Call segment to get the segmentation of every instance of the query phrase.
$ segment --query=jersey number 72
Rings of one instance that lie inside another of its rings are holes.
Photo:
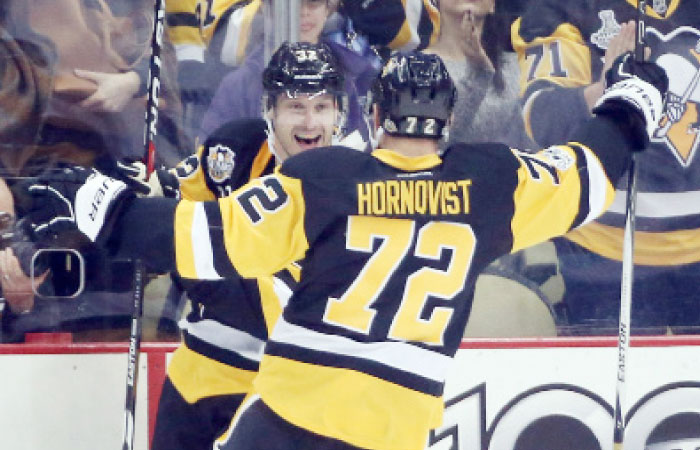
[[[473,230],[469,225],[449,222],[430,222],[417,229],[415,221],[359,216],[352,216],[348,219],[346,245],[347,250],[373,253],[349,288],[338,298],[329,298],[324,315],[324,322],[365,334],[369,334],[377,312],[372,306],[375,300],[383,293],[391,276],[406,276],[405,288],[399,306],[388,332],[388,338],[404,341],[418,341],[433,345],[443,345],[444,335],[453,313],[453,308],[436,306],[427,319],[422,318],[429,297],[451,300],[463,289],[474,252],[476,240]],[[404,259],[414,257],[439,261],[447,249],[452,251],[448,266],[444,271],[426,266],[408,274],[396,273]],[[377,250],[373,252],[373,245],[376,240],[382,241]],[[415,247],[410,251],[417,232]]]

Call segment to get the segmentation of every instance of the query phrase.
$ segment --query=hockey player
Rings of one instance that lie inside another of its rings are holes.
[[[637,197],[632,322],[633,332],[666,334],[669,324],[675,332],[696,332],[700,321],[700,293],[695,287],[700,281],[700,163],[697,149],[700,144],[698,103],[700,99],[700,2],[689,0],[649,0],[647,4],[645,44],[651,49],[648,58],[665,68],[670,81],[667,112],[651,138],[650,149],[639,157],[637,164]],[[541,147],[569,139],[579,125],[588,119],[591,109],[603,92],[604,82],[602,75],[618,54],[634,46],[636,0],[595,0],[589,1],[533,0],[513,32],[513,44],[520,57],[525,119],[532,136]],[[598,220],[555,241],[561,271],[566,287],[563,303],[572,332],[585,334],[616,333],[618,323],[623,233],[625,214],[626,178],[617,187],[616,199],[609,211]]]
[[[273,174],[251,182],[217,202],[172,202],[165,199],[136,199],[124,184],[93,171],[78,168],[30,183],[27,190],[35,202],[25,213],[37,239],[50,242],[64,230],[75,230],[122,253],[135,254],[162,268],[176,267],[184,277],[269,276],[294,261],[301,261],[304,273],[267,342],[252,394],[242,405],[229,430],[217,442],[214,448],[244,450],[348,449],[423,450],[430,429],[440,425],[443,409],[442,395],[447,370],[458,347],[469,312],[476,275],[494,258],[577,228],[603,212],[613,198],[613,184],[623,171],[630,152],[643,146],[660,113],[667,78],[657,65],[620,58],[610,73],[610,86],[591,119],[568,144],[551,147],[535,155],[497,144],[457,144],[438,155],[439,141],[447,129],[456,91],[440,58],[413,52],[390,57],[373,87],[375,121],[385,129],[378,149],[371,154],[338,147],[309,151],[289,159]]]
[[[299,266],[293,265],[273,276],[255,280],[246,280],[234,275],[220,281],[180,280],[192,303],[192,310],[182,324],[183,342],[172,356],[160,400],[151,450],[210,450],[214,440],[227,426],[243,398],[251,389],[251,382],[258,368],[263,345],[286,299],[286,293],[299,277]],[[209,138],[196,154],[184,161],[177,169],[182,197],[194,201],[212,200],[225,197],[250,180],[272,173],[274,167],[292,155],[311,148],[330,145],[331,139],[343,120],[343,80],[336,63],[326,46],[307,44],[283,44],[270,60],[263,77],[265,96],[265,120],[238,120],[224,125]]]

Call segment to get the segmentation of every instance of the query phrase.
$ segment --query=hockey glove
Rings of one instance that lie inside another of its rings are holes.
[[[594,114],[611,116],[623,127],[632,140],[633,149],[640,151],[647,147],[650,139],[657,127],[662,115],[665,97],[668,90],[668,79],[663,68],[652,62],[635,61],[630,51],[617,58],[605,76],[607,88],[592,110]]]
[[[158,197],[179,198],[179,182],[177,177],[172,171],[164,169],[156,169],[146,180],[146,165],[139,161],[136,161],[128,163],[119,161],[117,164],[117,171],[120,175],[120,179],[136,191],[137,194],[148,197]]]
[[[136,195],[124,182],[106,176],[95,170],[78,167],[71,167],[47,174],[26,182],[20,187],[22,200],[18,202],[17,208],[33,240],[47,246],[61,245],[60,238],[77,230],[92,241],[102,243],[108,238],[121,209]]]

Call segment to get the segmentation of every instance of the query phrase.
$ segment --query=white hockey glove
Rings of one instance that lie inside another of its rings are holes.
[[[129,162],[117,161],[117,170],[121,175],[121,179],[137,192],[138,196],[155,197],[179,198],[179,182],[177,177],[172,171],[165,169],[156,169],[147,180],[146,173],[146,167],[144,163],[140,161]]]
[[[613,117],[625,128],[633,142],[634,150],[643,150],[647,145],[657,127],[663,111],[664,102],[668,89],[668,79],[663,68],[652,62],[635,61],[631,53],[627,52],[616,59],[611,67],[605,74],[607,88],[594,107],[592,112],[597,115],[608,115]]]
[[[61,238],[67,233],[78,231],[94,242],[103,242],[108,238],[121,209],[136,195],[124,182],[106,176],[95,170],[78,167],[72,167],[50,172],[35,179],[29,180],[15,190],[15,194],[19,199],[17,206],[18,212],[31,235],[33,240],[49,246],[60,244]]]

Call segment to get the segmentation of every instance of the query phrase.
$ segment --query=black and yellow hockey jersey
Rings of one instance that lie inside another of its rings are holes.
[[[185,399],[192,403],[202,398],[217,395],[249,392],[262,355],[262,350],[270,329],[279,316],[295,282],[291,272],[299,273],[293,268],[258,280],[245,279],[234,275],[225,279],[205,280],[180,280],[192,303],[192,310],[181,323],[184,345],[177,349],[168,368],[168,375]],[[212,134],[196,154],[183,161],[177,168],[182,198],[195,201],[204,201],[224,197],[250,180],[272,173],[275,163],[267,145],[266,123],[258,118],[227,123]]]
[[[635,263],[650,265],[677,265],[700,261],[700,161],[697,150],[700,145],[700,11],[700,2],[692,0],[656,0],[647,2],[645,42],[651,49],[650,59],[666,69],[670,84],[666,114],[652,139],[650,147],[638,157]],[[636,0],[532,0],[526,12],[512,28],[513,45],[519,56],[521,67],[521,83],[526,124],[529,133],[542,146],[567,140],[590,113],[582,95],[584,87],[600,79],[604,55],[610,41],[619,32],[621,24],[636,19]],[[567,238],[592,251],[611,259],[621,260],[625,209],[626,180],[622,180],[612,207],[605,215],[591,225],[569,234]]]
[[[342,0],[341,5],[341,11],[351,19],[355,30],[366,36],[372,45],[385,46],[395,50],[401,50],[405,51],[426,48],[439,37],[440,23],[439,13],[435,0]]]
[[[532,154],[495,144],[453,146],[443,154],[410,158],[385,148],[369,154],[339,147],[307,151],[286,161],[274,174],[259,178],[217,202],[180,202],[175,211],[176,264],[182,276],[219,278],[238,273],[247,277],[269,276],[297,259],[303,268],[300,281],[268,341],[254,388],[266,404],[287,421],[316,433],[337,438],[363,448],[387,450],[423,450],[429,429],[440,425],[443,407],[442,396],[447,370],[458,347],[470,310],[474,284],[478,273],[496,258],[564,233],[599,216],[613,199],[612,181],[623,172],[629,147],[615,125],[606,119],[593,119],[575,142]]]
[[[250,51],[249,43],[259,42],[262,31],[262,21],[254,19],[261,16],[262,0],[167,0],[166,11],[169,37],[175,47],[179,60],[193,60],[204,63],[206,52],[216,61],[231,66],[238,66]],[[376,1],[344,0],[341,4],[341,11],[353,21],[354,29],[366,36],[372,45],[386,46],[398,50],[408,50],[427,47],[439,34],[439,14],[434,0],[386,0]]]
[[[179,60],[192,60],[204,63],[207,52],[217,57],[216,61],[232,66],[240,64],[245,56],[248,45],[254,17],[260,10],[261,0],[167,0],[166,5],[166,14],[169,37],[175,48]],[[214,40],[215,32],[219,37]]]

